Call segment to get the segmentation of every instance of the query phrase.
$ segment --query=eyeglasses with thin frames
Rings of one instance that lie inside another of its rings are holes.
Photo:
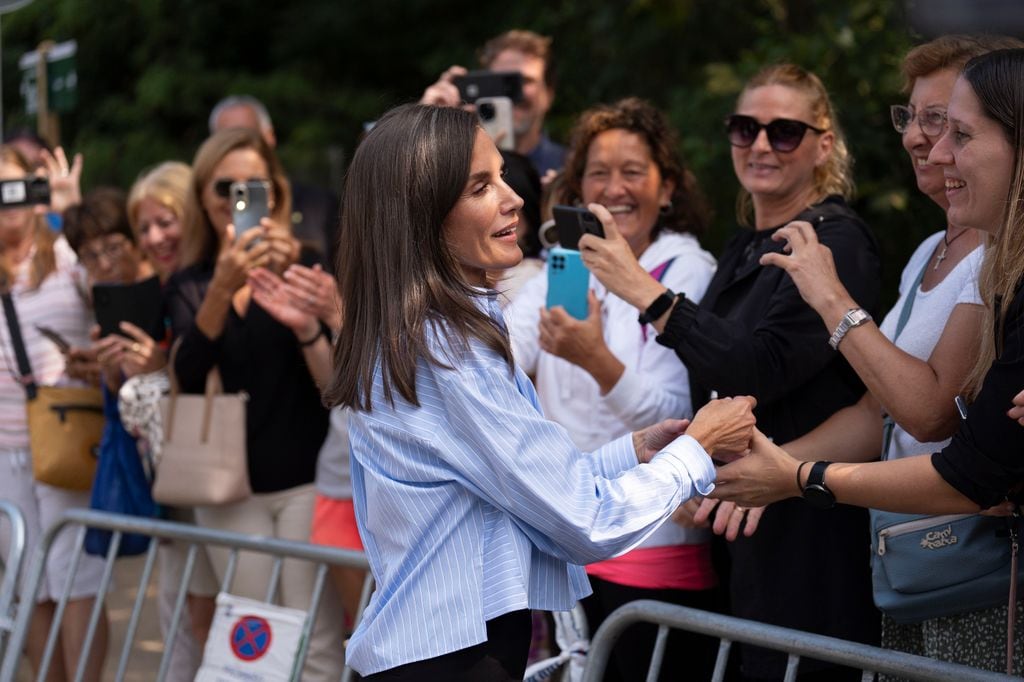
[[[110,262],[115,261],[123,256],[126,249],[130,244],[129,240],[122,235],[117,234],[106,237],[99,248],[82,248],[79,254],[79,260],[81,264],[87,267],[91,267],[99,263],[100,258],[105,258]]]
[[[894,129],[901,134],[905,134],[912,122],[916,119],[919,127],[924,134],[929,137],[940,137],[945,130],[947,122],[947,111],[941,107],[927,107],[918,111],[911,105],[891,105],[890,110],[891,119]]]

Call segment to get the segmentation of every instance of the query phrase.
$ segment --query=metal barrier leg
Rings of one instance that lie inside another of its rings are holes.
[[[658,629],[655,645],[648,671],[646,682],[657,682],[664,655],[669,629],[667,626],[661,625]]]
[[[115,680],[123,680],[126,674],[129,658],[139,623],[142,609],[146,596],[146,587],[149,583],[158,552],[159,542],[153,539],[147,551],[146,559],[133,607],[128,623],[116,673]]]
[[[784,682],[795,682],[800,659],[800,657],[794,654],[790,654],[787,658],[787,664]]]
[[[198,548],[194,543],[189,545],[184,571],[180,582],[170,625],[157,677],[157,682],[163,682],[168,673],[173,655],[174,647],[186,601],[188,589],[194,570]]]
[[[98,592],[94,599],[94,602],[76,671],[74,682],[83,682],[86,671],[93,654],[105,656],[107,651],[97,653],[92,651],[92,647],[100,620],[104,616],[106,595],[109,587],[114,565],[122,539],[122,533],[115,530],[112,535],[105,561],[104,568]]]
[[[296,657],[295,666],[293,670],[293,681],[298,682],[301,678],[301,674],[308,654],[313,633],[315,627],[328,569],[325,564],[318,564],[317,571],[306,619],[303,628],[299,651]]]
[[[277,603],[277,595],[279,591],[283,565],[283,559],[279,557],[274,561],[264,601],[269,604],[273,604]]]
[[[8,526],[8,547],[2,563],[3,577],[0,581],[0,661],[4,658],[11,634],[15,628],[16,610],[16,594],[24,563],[27,534],[24,518],[17,506],[7,501],[0,500],[0,515],[5,516]]]
[[[724,638],[720,640],[718,653],[712,679],[712,682],[724,682],[725,677],[732,645],[732,641]]]
[[[60,626],[63,619],[74,578],[81,560],[86,532],[86,526],[80,526],[75,540],[71,565],[60,597],[57,603],[48,635],[37,678],[45,681],[58,642]],[[34,603],[36,593],[33,593],[31,598]]]

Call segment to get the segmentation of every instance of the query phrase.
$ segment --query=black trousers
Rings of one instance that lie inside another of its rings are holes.
[[[525,670],[532,633],[532,623],[529,610],[521,610],[502,615],[487,622],[487,641],[470,647],[433,658],[406,664],[361,678],[367,682],[425,682],[435,680],[450,680],[454,682],[492,682],[521,681]]]

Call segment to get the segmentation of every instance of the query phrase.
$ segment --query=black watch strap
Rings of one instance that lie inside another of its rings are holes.
[[[642,325],[650,324],[661,317],[672,305],[676,298],[676,294],[668,288],[663,293],[656,298],[638,318],[638,322]]]
[[[829,509],[835,506],[835,496],[825,483],[825,470],[833,463],[829,461],[818,461],[812,465],[805,485],[803,489],[803,497],[810,504],[816,508],[823,509]]]

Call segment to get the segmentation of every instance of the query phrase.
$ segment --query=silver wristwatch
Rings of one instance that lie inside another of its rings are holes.
[[[838,346],[850,329],[851,329],[872,320],[872,316],[865,310],[861,308],[854,308],[848,310],[835,329],[829,340],[829,344],[834,350],[838,350]]]

